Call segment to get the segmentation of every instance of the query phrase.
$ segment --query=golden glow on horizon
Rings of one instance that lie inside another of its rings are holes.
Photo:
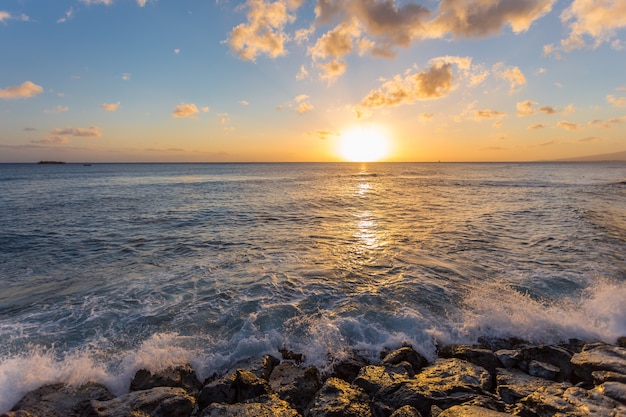
[[[355,162],[373,162],[378,161],[388,156],[390,149],[390,140],[386,131],[380,127],[372,126],[357,126],[345,132],[341,135],[339,147],[339,154],[348,161]]]

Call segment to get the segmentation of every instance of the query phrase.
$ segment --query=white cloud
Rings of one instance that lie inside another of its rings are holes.
[[[591,39],[594,48],[605,42],[611,41],[616,35],[617,31],[626,27],[626,3],[622,0],[573,0],[568,8],[564,10],[561,16],[562,23],[569,25],[570,34],[568,38],[561,41],[561,47],[566,52],[587,46],[587,39]]]

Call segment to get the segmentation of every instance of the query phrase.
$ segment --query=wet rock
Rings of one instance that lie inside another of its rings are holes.
[[[130,391],[146,390],[157,387],[179,387],[184,388],[188,391],[193,392],[197,391],[201,388],[201,384],[192,368],[188,365],[175,368],[170,368],[154,374],[146,370],[139,370],[135,375],[130,385]]]
[[[626,384],[618,382],[606,382],[596,387],[596,390],[602,394],[626,405]]]
[[[574,365],[576,374],[585,380],[590,381],[593,379],[592,374],[593,371],[607,371],[622,374],[626,374],[626,348],[618,347],[600,343],[585,345],[582,352],[573,355],[571,362]]]
[[[572,354],[562,347],[549,345],[539,345],[535,346],[525,346],[520,349],[518,357],[519,357],[518,367],[524,371],[529,372],[530,365],[533,361],[542,362],[559,368],[558,381],[560,382],[570,380],[572,375],[573,367],[570,362],[572,357]]]
[[[241,402],[265,395],[269,394],[271,390],[268,382],[245,370],[238,370],[204,386],[198,397],[198,405],[200,410],[213,403],[218,403],[233,404],[236,402]]]
[[[301,416],[291,405],[274,394],[259,397],[252,402],[229,404],[214,403],[206,407],[202,412],[199,417],[296,417]]]
[[[540,388],[532,394],[524,398],[521,402],[521,407],[517,409],[517,414],[522,415],[528,415],[529,411],[539,417],[568,416],[574,417],[591,416],[626,416],[626,407],[614,400],[594,390],[588,390],[578,387],[572,387],[568,384],[561,383]]]
[[[270,387],[281,399],[286,401],[293,405],[302,414],[309,403],[315,396],[322,385],[321,383],[319,371],[313,366],[303,369],[289,362],[284,362],[274,368],[269,380]]]
[[[519,370],[513,369],[508,370],[500,368],[497,373],[496,382],[497,387],[496,392],[503,402],[507,404],[514,404],[523,398],[531,394],[540,388],[548,386],[554,382],[531,376]]]
[[[379,390],[374,397],[374,401],[394,410],[406,405],[410,405],[416,408],[424,415],[429,415],[429,410],[433,404],[443,408],[461,404],[471,400],[478,394],[489,390],[492,385],[492,380],[490,375],[484,368],[456,358],[451,359],[438,359],[435,364],[426,368],[414,378]]]
[[[195,399],[186,392],[183,388],[173,387],[157,387],[149,390],[136,391],[107,401],[99,401],[95,400],[91,401],[91,409],[88,415],[96,417],[122,417],[139,416],[162,417],[190,417],[193,411],[195,403]]]
[[[356,378],[362,368],[369,365],[369,362],[363,357],[354,352],[349,356],[349,357],[338,362],[333,365],[333,376],[344,380],[350,383]]]
[[[519,350],[509,349],[502,349],[494,352],[495,356],[499,359],[503,366],[508,369],[516,367],[522,358]]]
[[[263,357],[257,358],[254,357],[242,360],[234,364],[226,374],[231,374],[239,370],[245,370],[254,374],[258,377],[268,381],[271,374],[274,368],[275,367],[280,364],[280,360],[272,355],[264,355]]]
[[[513,338],[498,338],[486,337],[482,336],[477,339],[481,346],[492,351],[505,350],[513,350],[529,343],[519,338],[511,337]]]
[[[382,366],[369,365],[361,369],[358,376],[354,379],[353,384],[363,389],[368,395],[372,396],[382,388],[391,386],[400,382],[407,380],[410,376],[405,368],[400,367],[396,368],[389,368]]]
[[[372,413],[369,404],[369,398],[365,392],[359,388],[350,385],[345,381],[338,378],[331,377],[325,383],[305,413],[305,417],[371,417]]]
[[[464,345],[455,344],[453,345],[446,346],[439,351],[439,356],[443,358],[455,358],[462,359],[487,369],[492,376],[496,374],[496,369],[503,366],[500,360],[491,350]]]
[[[556,381],[560,373],[560,368],[541,361],[533,360],[529,364],[528,369],[528,373],[532,376],[550,380]]]
[[[408,362],[416,373],[420,372],[424,367],[428,365],[428,361],[420,354],[413,349],[413,347],[405,346],[401,348],[391,352],[384,357],[381,363],[384,366],[390,366],[397,365],[403,362]]]
[[[89,404],[91,400],[109,400],[115,397],[104,386],[90,383],[77,388],[67,386],[63,384],[59,384],[47,385],[29,393],[25,396],[13,407],[13,411],[18,411],[27,412],[37,416],[56,417],[66,417],[81,416],[85,414],[85,409],[89,409]]]
[[[593,371],[591,374],[593,381],[594,385],[599,385],[605,382],[612,381],[617,382],[626,383],[626,374],[624,374],[608,371]]]
[[[617,339],[617,346],[624,348],[626,348],[626,336],[622,336]]]
[[[293,351],[285,349],[280,349],[279,352],[281,353],[283,361],[284,360],[291,360],[295,362],[296,364],[300,364],[304,361],[304,357],[303,355],[298,353],[294,353]]]
[[[411,406],[407,405],[396,410],[392,413],[390,417],[422,417],[422,414],[415,408]]]
[[[438,417],[503,417],[512,416],[511,414],[500,412],[477,406],[469,405],[460,405],[451,407],[441,413],[440,413]]]

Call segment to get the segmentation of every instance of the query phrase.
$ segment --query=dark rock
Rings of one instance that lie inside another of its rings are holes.
[[[349,357],[334,364],[333,365],[333,372],[332,376],[342,379],[350,383],[356,378],[359,373],[360,369],[364,367],[369,365],[369,361],[356,353],[352,353]]]
[[[533,361],[543,362],[559,368],[560,372],[558,376],[558,380],[559,382],[572,380],[571,379],[573,368],[570,362],[572,354],[562,347],[549,345],[539,345],[535,346],[525,346],[520,349],[519,356],[520,360],[518,364],[519,368],[526,372],[529,372],[530,363]]]
[[[232,404],[236,402],[241,402],[265,395],[269,394],[271,390],[268,382],[245,370],[238,370],[204,386],[198,397],[198,405],[200,410],[213,403],[219,403]]]
[[[599,385],[605,382],[612,381],[617,382],[626,383],[626,374],[624,374],[608,371],[594,371],[591,373],[594,385]]]
[[[275,367],[270,377],[269,383],[271,388],[281,399],[286,401],[293,405],[302,414],[309,403],[315,396],[317,392],[322,386],[319,371],[313,366],[303,369],[289,362],[285,362]]]
[[[618,347],[600,343],[585,345],[582,352],[573,355],[571,361],[577,375],[587,381],[592,381],[592,371],[607,371],[622,374],[626,374],[626,348]]]
[[[392,413],[390,417],[422,417],[422,414],[415,408],[409,405],[406,405],[396,410]]]
[[[455,344],[443,347],[439,352],[439,356],[443,358],[455,358],[462,359],[487,369],[493,377],[496,373],[496,369],[503,366],[500,360],[491,350],[464,345]]]
[[[382,366],[375,366],[371,365],[362,368],[360,371],[358,376],[353,380],[353,385],[360,387],[369,395],[373,397],[376,392],[385,387],[388,387],[408,379],[409,375],[404,368],[389,368]],[[394,369],[400,372],[393,372]]]
[[[524,415],[528,415],[527,411],[532,412],[534,416],[542,417],[565,416],[571,417],[596,416],[621,416],[626,415],[626,408],[618,402],[594,390],[588,390],[577,387],[571,387],[569,384],[563,383],[540,388],[532,394],[521,400],[521,407],[517,409],[517,414]]]
[[[206,407],[199,416],[201,417],[297,417],[301,415],[285,401],[280,399],[274,394],[259,397],[251,402],[231,404],[214,403]]]
[[[271,374],[274,368],[275,367],[280,364],[280,360],[272,355],[265,355],[259,359],[255,357],[242,360],[234,364],[226,374],[231,374],[239,370],[245,370],[254,374],[258,377],[268,381]]]
[[[626,336],[622,336],[617,339],[617,346],[619,347],[626,348]]]
[[[477,340],[479,344],[483,347],[492,351],[503,350],[503,349],[510,350],[515,349],[528,344],[527,342],[521,339],[512,337],[507,339],[503,338],[498,338],[484,337],[480,336]]]
[[[197,378],[193,369],[188,365],[175,368],[170,368],[152,375],[151,371],[143,370],[139,370],[135,375],[130,385],[130,391],[146,390],[157,387],[179,387],[184,388],[190,392],[198,391],[201,387],[201,383]]]
[[[521,354],[519,350],[509,349],[502,349],[495,352],[495,355],[505,368],[509,369],[517,366],[521,359],[522,360]]]
[[[280,349],[279,352],[281,353],[283,361],[284,360],[293,360],[296,364],[300,364],[304,361],[304,356],[301,354],[297,354],[292,351],[285,349]]]
[[[510,414],[501,412],[477,406],[469,405],[459,405],[448,408],[441,413],[440,412],[439,417],[500,417],[513,416]]]
[[[400,364],[402,362],[408,362],[412,367],[415,373],[420,372],[424,367],[428,365],[428,361],[420,354],[411,347],[405,346],[390,353],[385,356],[381,363],[383,366],[396,365]]]
[[[508,370],[500,368],[498,371],[496,379],[496,392],[503,402],[507,404],[513,404],[525,397],[531,394],[541,387],[552,385],[554,383],[541,378],[533,377],[519,370],[513,369]]]
[[[560,368],[541,361],[533,360],[529,364],[528,369],[528,373],[532,376],[541,378],[551,380],[557,381],[557,379],[560,374]]]
[[[101,385],[90,383],[77,388],[70,387],[62,384],[47,385],[29,393],[25,396],[13,407],[13,411],[22,411],[30,413],[37,416],[54,417],[66,417],[81,416],[85,414],[85,409],[89,407],[90,400],[108,400],[114,398],[107,388]]]
[[[305,417],[371,417],[372,413],[369,404],[369,398],[365,392],[359,388],[350,385],[342,379],[331,377],[325,383],[305,413]]]
[[[157,387],[149,390],[137,391],[106,401],[99,401],[95,400],[91,401],[91,409],[88,415],[96,417],[130,417],[139,416],[162,417],[190,417],[193,411],[195,403],[195,399],[186,392],[183,388],[175,387]]]
[[[431,406],[436,405],[445,409],[453,405],[459,405],[473,399],[479,394],[489,390],[493,384],[490,374],[483,368],[459,359],[438,359],[435,364],[426,368],[414,378],[379,390],[373,400],[394,410],[406,405],[410,405],[416,408],[424,415],[429,415]]]
[[[7,413],[0,414],[0,417],[39,417],[24,410],[19,410],[17,411],[11,411]]]
[[[605,382],[597,387],[596,390],[602,394],[613,399],[622,403],[622,404],[626,404],[626,384],[618,382]]]

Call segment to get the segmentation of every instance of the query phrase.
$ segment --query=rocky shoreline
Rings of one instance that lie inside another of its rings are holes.
[[[223,375],[216,375],[201,383],[189,365],[155,374],[142,370],[135,375],[128,394],[115,397],[103,385],[89,384],[79,387],[70,387],[60,384],[44,386],[24,396],[11,411],[0,417],[57,417],[90,416],[97,417],[147,416],[160,417],[266,416],[293,417],[480,417],[516,416],[527,417],[570,416],[626,416],[626,338],[621,337],[615,345],[574,340],[556,345],[536,345],[513,339],[480,339],[477,345],[452,345],[440,347],[436,361],[430,363],[410,346],[382,353],[380,362],[372,363],[355,353],[348,359],[334,364],[332,373],[322,376],[315,366],[303,367],[302,356],[286,350],[240,362]]]

